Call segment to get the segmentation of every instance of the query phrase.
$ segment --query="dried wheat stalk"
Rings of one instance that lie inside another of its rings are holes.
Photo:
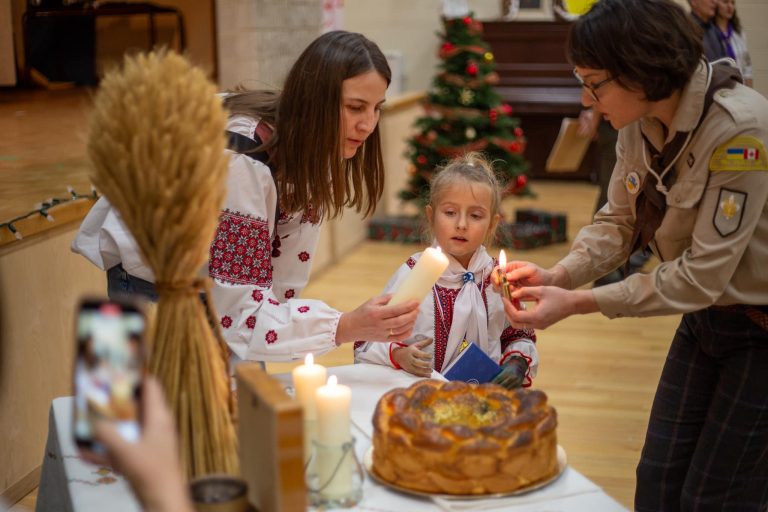
[[[93,163],[92,180],[118,211],[136,240],[146,262],[154,272],[160,296],[148,370],[160,379],[175,414],[181,438],[181,456],[190,478],[210,473],[235,473],[239,472],[235,434],[230,415],[230,399],[226,350],[216,326],[212,328],[198,293],[207,284],[196,277],[206,259],[224,197],[224,184],[227,167],[224,132],[226,117],[214,87],[199,70],[178,54],[163,51],[126,58],[123,68],[106,74],[96,95],[88,142],[88,153]]]

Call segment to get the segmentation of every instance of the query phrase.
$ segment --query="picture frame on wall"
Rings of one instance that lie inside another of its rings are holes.
[[[502,0],[502,19],[506,20],[525,21],[551,21],[555,19],[553,9],[553,0]]]

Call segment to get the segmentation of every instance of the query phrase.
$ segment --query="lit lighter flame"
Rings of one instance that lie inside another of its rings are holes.
[[[312,367],[314,364],[314,358],[312,353],[308,353],[305,358],[305,366]]]
[[[503,249],[499,251],[499,267],[504,274],[506,271],[506,266],[507,262],[505,253]]]
[[[337,385],[337,380],[338,382],[337,376],[333,375],[332,375],[328,378],[327,382],[327,386],[330,388],[335,388]]]

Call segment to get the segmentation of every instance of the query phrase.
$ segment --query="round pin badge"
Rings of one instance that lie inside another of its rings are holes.
[[[632,171],[626,176],[625,180],[625,184],[627,191],[631,194],[635,194],[638,192],[640,184],[640,180],[639,176],[636,172]]]

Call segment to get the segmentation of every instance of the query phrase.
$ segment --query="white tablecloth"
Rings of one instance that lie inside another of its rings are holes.
[[[108,468],[99,468],[80,459],[71,434],[72,397],[54,399],[50,410],[49,432],[38,494],[37,511],[70,511],[85,512],[109,510],[113,512],[134,512],[140,509],[126,482]],[[446,511],[481,510],[489,511],[550,512],[591,512],[595,511],[610,512],[627,510],[569,465],[557,480],[542,489],[518,496],[492,500],[462,500],[426,499],[399,493],[379,484],[367,476],[363,488],[363,499],[353,510],[372,512]],[[407,387],[417,379],[407,373],[376,365],[351,365],[328,368],[329,375],[338,375],[339,382],[352,388],[351,413],[359,460],[371,446],[370,438],[372,431],[371,418],[376,402],[383,393],[395,387]],[[289,386],[290,374],[275,376]]]

